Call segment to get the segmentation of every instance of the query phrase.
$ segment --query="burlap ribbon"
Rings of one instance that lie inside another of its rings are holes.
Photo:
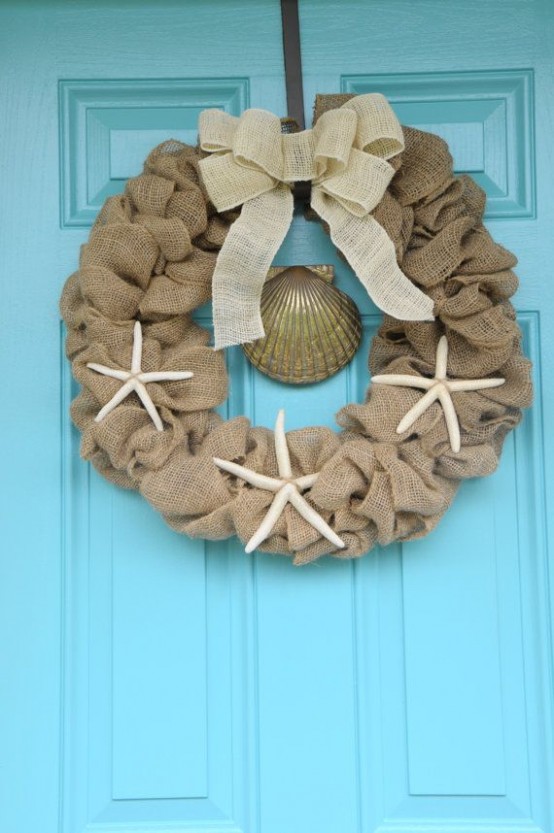
[[[218,213],[242,206],[240,217],[232,225],[218,257],[213,278],[213,312],[216,349],[252,341],[265,335],[260,310],[261,291],[269,268],[291,224],[294,206],[291,184],[300,181],[312,181],[311,206],[329,227],[331,239],[345,257],[372,299],[383,311],[401,320],[433,320],[433,301],[410,281],[398,267],[394,243],[370,213],[380,202],[395,171],[387,161],[405,149],[402,128],[385,98],[379,94],[367,94],[352,99],[339,108],[324,112],[311,130],[282,135],[280,119],[268,111],[253,109],[246,111],[238,118],[219,110],[205,110],[200,114],[199,133],[201,149],[209,154],[200,164],[204,185]]]

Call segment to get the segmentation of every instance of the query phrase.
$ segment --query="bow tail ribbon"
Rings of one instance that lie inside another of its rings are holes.
[[[260,303],[263,286],[270,266],[291,225],[294,207],[294,201],[290,186],[280,182],[271,190],[245,202],[240,215],[230,228],[217,260],[212,282],[213,313],[215,344],[215,350],[253,341],[265,335],[261,315]]]
[[[231,226],[217,260],[212,284],[215,350],[250,342],[265,336],[260,305],[262,291],[266,276],[276,254],[285,238],[293,218],[294,202],[290,186],[281,182],[275,188],[244,203],[239,217]],[[373,301],[382,311],[400,320],[433,320],[433,300],[414,285],[398,267],[394,244],[380,224],[371,215],[355,216],[316,187],[312,193],[311,206],[328,226],[331,239],[344,256]]]
[[[328,226],[331,239],[344,256],[373,301],[382,311],[400,320],[433,320],[433,300],[412,283],[400,269],[397,263],[394,244],[380,224],[369,214],[359,217],[349,212],[337,201],[330,198],[317,187],[312,192],[311,206]]]

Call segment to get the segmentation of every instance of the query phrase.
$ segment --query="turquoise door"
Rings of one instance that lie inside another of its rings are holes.
[[[248,105],[286,112],[278,0],[83,0],[2,0],[0,7],[1,188],[0,219],[2,294],[2,490],[0,746],[0,830],[4,833],[247,833],[554,833],[552,603],[546,527],[553,512],[552,445],[554,342],[552,124],[554,120],[554,7],[546,0],[428,0],[425,4],[394,0],[300,0],[306,112],[317,92],[384,92],[403,122],[438,133],[449,141],[459,171],[470,172],[488,193],[488,224],[494,237],[519,255],[518,315],[535,372],[536,404],[507,444],[498,473],[464,486],[452,510],[428,539],[371,553],[353,564],[327,560],[296,570],[287,559],[244,552],[236,540],[219,544],[188,540],[171,531],[139,497],[108,485],[78,457],[79,438],[67,419],[72,387],[57,310],[58,295],[103,200],[139,170],[148,150],[168,136],[194,143],[198,112],[213,105],[237,114]],[[228,355],[233,387],[227,414],[247,414],[254,423],[272,427],[278,407],[287,409],[287,428],[332,423],[335,410],[365,393],[367,345],[380,319],[319,227],[296,220],[277,262],[334,263],[340,286],[355,297],[363,312],[365,343],[352,364],[332,380],[305,390],[282,386],[254,372],[237,349]]]

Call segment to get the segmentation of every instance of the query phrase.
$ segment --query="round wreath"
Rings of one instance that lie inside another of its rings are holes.
[[[223,352],[210,346],[210,333],[193,320],[192,312],[210,299],[218,254],[239,211],[217,211],[207,193],[200,163],[205,151],[170,140],[151,151],[142,174],[128,181],[124,194],[107,199],[81,252],[79,269],[67,280],[60,303],[68,331],[66,351],[81,390],[72,405],[72,418],[82,433],[81,455],[118,486],[139,490],[173,528],[196,538],[223,539],[233,535],[263,550],[294,556],[294,564],[303,564],[329,553],[344,559],[362,555],[374,545],[419,538],[432,530],[450,505],[462,479],[490,474],[496,467],[505,435],[521,420],[521,410],[531,402],[530,364],[521,353],[521,334],[510,299],[517,287],[514,255],[493,241],[482,222],[486,195],[469,176],[454,176],[447,144],[435,135],[404,126],[404,151],[389,160],[394,174],[381,200],[370,213],[394,243],[397,261],[404,275],[433,302],[434,321],[404,321],[386,314],[370,348],[369,367],[373,376],[365,403],[343,406],[336,417],[341,433],[315,426],[284,434],[283,413],[278,416],[275,432],[251,425],[243,415],[225,422],[213,409],[226,399],[228,386]],[[317,96],[315,119],[348,100],[347,96]]]

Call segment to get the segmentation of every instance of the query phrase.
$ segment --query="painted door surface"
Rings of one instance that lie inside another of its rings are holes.
[[[548,566],[547,523],[553,509],[550,426],[554,416],[554,175],[552,133],[554,122],[554,6],[548,0],[300,1],[306,112],[317,92],[384,92],[403,123],[441,134],[450,143],[457,170],[471,173],[488,193],[487,224],[495,238],[519,256],[517,310],[535,373],[535,406],[507,442],[499,470],[491,478],[465,483],[450,513],[426,540],[371,553],[353,564],[328,559],[298,570],[286,558],[244,553],[237,540],[216,544],[189,540],[171,531],[140,497],[108,485],[78,457],[79,437],[68,421],[68,405],[73,393],[56,303],[102,201],[138,172],[149,149],[168,137],[195,143],[198,112],[214,105],[235,114],[252,105],[286,114],[278,0],[103,0],[0,1],[0,179],[2,419],[0,763],[0,832],[5,833],[193,833],[414,833],[418,831],[554,833],[551,577]],[[288,430],[313,423],[331,426],[338,407],[365,396],[367,348],[381,318],[319,227],[296,219],[276,263],[335,263],[339,285],[353,296],[363,312],[364,344],[350,366],[328,382],[306,389],[282,386],[253,371],[237,348],[228,355],[233,392],[223,414],[247,414],[255,424],[272,427],[278,407],[286,407]]]

